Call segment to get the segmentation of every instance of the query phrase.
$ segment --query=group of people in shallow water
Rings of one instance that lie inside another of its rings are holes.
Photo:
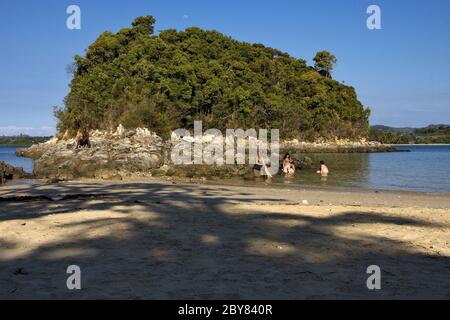
[[[282,175],[286,177],[292,177],[295,175],[296,169],[294,162],[289,153],[287,153],[283,158],[282,164],[280,170]],[[256,176],[260,176],[263,172],[270,180],[272,178],[272,174],[269,171],[268,167],[265,163],[263,158],[258,153],[256,163],[253,168]],[[322,159],[320,162],[320,167],[317,173],[323,177],[327,177],[329,173],[329,169]]]
[[[283,174],[287,177],[292,177],[295,175],[296,169],[294,162],[289,153],[287,153],[283,158],[281,168],[281,174]],[[271,180],[272,176],[263,158],[258,153],[256,161],[253,168],[256,176],[265,175]],[[77,139],[76,149],[83,148],[91,148],[91,144],[90,140],[89,131],[85,128],[81,133]],[[320,163],[320,168],[317,173],[324,177],[328,176],[329,170],[324,161],[322,160]]]

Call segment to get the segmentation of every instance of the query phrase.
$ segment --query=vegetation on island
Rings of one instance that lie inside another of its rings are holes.
[[[335,81],[331,76],[337,57],[323,50],[314,57],[315,66],[308,66],[305,60],[295,58],[286,53],[263,45],[237,41],[216,31],[206,31],[193,26],[183,31],[167,30],[154,34],[155,19],[151,16],[137,18],[129,28],[125,28],[116,33],[104,32],[88,48],[84,56],[77,55],[73,64],[69,68],[73,78],[62,108],[55,108],[59,132],[75,132],[83,128],[110,130],[121,123],[128,128],[146,126],[166,138],[171,130],[178,128],[192,129],[194,120],[202,120],[204,129],[211,128],[278,128],[282,138],[297,138],[305,140],[334,137],[356,139],[369,136],[369,109],[364,107],[358,99],[354,88]]]
[[[20,135],[16,136],[0,136],[0,146],[3,147],[27,147],[32,145],[32,144],[45,142],[49,140],[51,137],[34,137],[26,135]]]
[[[370,140],[378,141],[387,144],[450,144],[450,125],[431,125],[424,128],[395,128],[378,125],[371,128]]]

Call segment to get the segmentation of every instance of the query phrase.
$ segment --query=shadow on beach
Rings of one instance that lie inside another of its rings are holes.
[[[237,192],[233,188],[190,185],[147,183],[110,184],[29,186],[25,195],[15,192],[2,192],[0,204],[0,226],[17,229],[16,236],[0,237],[0,298],[7,299],[37,298],[90,299],[309,299],[334,298],[351,299],[414,298],[450,298],[450,281],[445,276],[450,270],[450,257],[422,254],[402,241],[370,234],[358,235],[341,234],[341,228],[360,224],[430,228],[445,228],[438,224],[400,216],[389,216],[357,209],[327,216],[308,215],[309,206],[298,207],[301,214],[262,210],[272,204],[281,204],[275,193],[272,198],[260,197],[251,191]],[[380,265],[382,272],[382,291],[369,291],[366,286],[366,268],[371,265]],[[82,272],[82,291],[69,291],[66,286],[68,265],[80,265]],[[29,232],[37,235],[36,243],[28,244],[23,236]],[[242,205],[247,208],[252,205],[257,205],[254,209],[242,210]]]

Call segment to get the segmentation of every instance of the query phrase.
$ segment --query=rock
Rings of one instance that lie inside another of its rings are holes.
[[[6,179],[7,180],[30,179],[33,178],[33,175],[25,172],[23,168],[20,167],[16,168],[2,161],[0,161],[0,184],[6,183]]]
[[[75,138],[59,139],[53,139],[48,142],[35,145],[27,149],[21,149],[16,152],[17,156],[28,157],[35,160],[34,173],[37,178],[68,180],[80,178],[94,178],[110,180],[119,180],[126,176],[142,173],[149,173],[153,169],[160,168],[164,163],[164,155],[168,153],[163,150],[164,146],[162,139],[147,129],[138,129],[126,132],[120,125],[114,133],[108,132],[94,131],[90,132],[91,148],[76,149],[76,142]]]
[[[197,178],[201,179],[205,177],[208,179],[223,179],[235,177],[245,177],[251,174],[253,177],[252,167],[247,165],[220,165],[222,166],[214,165],[176,165],[178,166],[173,166],[167,171],[166,175],[170,176],[174,176],[186,178]]]
[[[123,136],[123,135],[125,132],[125,130],[123,126],[122,125],[121,123],[117,128],[117,129],[114,135],[119,137]]]
[[[361,139],[357,141],[351,141],[347,139],[336,139],[333,141],[329,142],[322,140],[324,139],[314,142],[301,142],[297,140],[285,141],[279,144],[283,154],[288,152],[292,154],[299,153],[359,153],[382,152],[395,152],[400,151],[388,145],[384,145],[378,142],[369,142],[364,139]]]
[[[295,154],[291,154],[291,157],[294,162],[294,165],[297,167],[295,168],[306,169],[312,168],[313,164],[313,160],[310,157],[306,156],[302,156],[298,153],[293,153]]]

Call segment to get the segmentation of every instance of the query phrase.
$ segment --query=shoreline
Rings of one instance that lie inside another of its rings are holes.
[[[407,207],[414,204],[435,208],[450,208],[450,192],[429,192],[377,189],[362,189],[350,187],[299,186],[290,186],[282,189],[280,185],[268,185],[262,181],[252,185],[220,184],[195,180],[188,181],[183,179],[164,179],[151,177],[122,180],[112,180],[108,181],[95,179],[85,179],[56,183],[48,183],[43,180],[35,184],[5,184],[0,190],[0,201],[8,202],[23,198],[32,200],[34,196],[39,197],[44,196],[60,198],[74,194],[65,190],[74,189],[78,191],[75,195],[97,195],[91,191],[97,188],[104,189],[110,187],[116,190],[122,186],[132,186],[143,187],[150,185],[165,187],[182,187],[217,190],[229,189],[238,192],[252,191],[256,194],[263,194],[270,199],[276,199],[282,202],[295,202],[298,195],[305,197],[310,196],[314,199],[318,198],[317,194],[334,199],[333,205],[352,205],[355,201],[364,206],[370,206],[374,205]],[[86,192],[81,192],[84,188],[88,188]],[[303,198],[299,201],[308,200]],[[40,190],[35,194],[35,190]]]
[[[52,185],[60,183],[65,184],[105,184],[103,185],[116,184],[138,183],[142,184],[151,183],[159,183],[168,184],[172,183],[181,184],[202,186],[221,187],[254,188],[283,190],[286,191],[291,189],[295,191],[307,190],[314,191],[353,193],[367,194],[374,193],[389,193],[403,195],[425,195],[446,196],[450,197],[450,191],[444,191],[440,192],[434,191],[424,191],[397,189],[367,188],[363,188],[351,186],[346,186],[326,185],[328,186],[309,184],[290,184],[272,183],[268,184],[262,180],[246,180],[241,178],[231,179],[227,179],[221,180],[225,183],[219,183],[213,180],[205,180],[197,178],[190,178],[172,177],[168,178],[160,177],[138,177],[119,180],[110,179],[110,180],[83,178],[57,182],[48,182],[48,179],[25,179],[9,180],[5,183],[0,185],[0,192],[2,187],[27,186],[41,186]]]
[[[253,184],[247,185],[235,183],[231,183],[217,184],[214,182],[208,183],[208,181],[193,181],[192,183],[196,184],[200,184],[220,186],[246,187],[265,188],[271,188],[285,190],[289,189],[300,190],[323,191],[347,192],[352,193],[374,193],[380,192],[400,194],[421,195],[427,194],[428,195],[435,195],[450,196],[450,191],[437,192],[435,191],[419,191],[415,190],[393,189],[367,188],[362,188],[351,186],[341,186],[329,185],[325,186],[316,184],[293,184],[285,185],[277,183],[271,184],[268,186],[262,182],[258,185]],[[181,183],[185,181],[180,181]]]

